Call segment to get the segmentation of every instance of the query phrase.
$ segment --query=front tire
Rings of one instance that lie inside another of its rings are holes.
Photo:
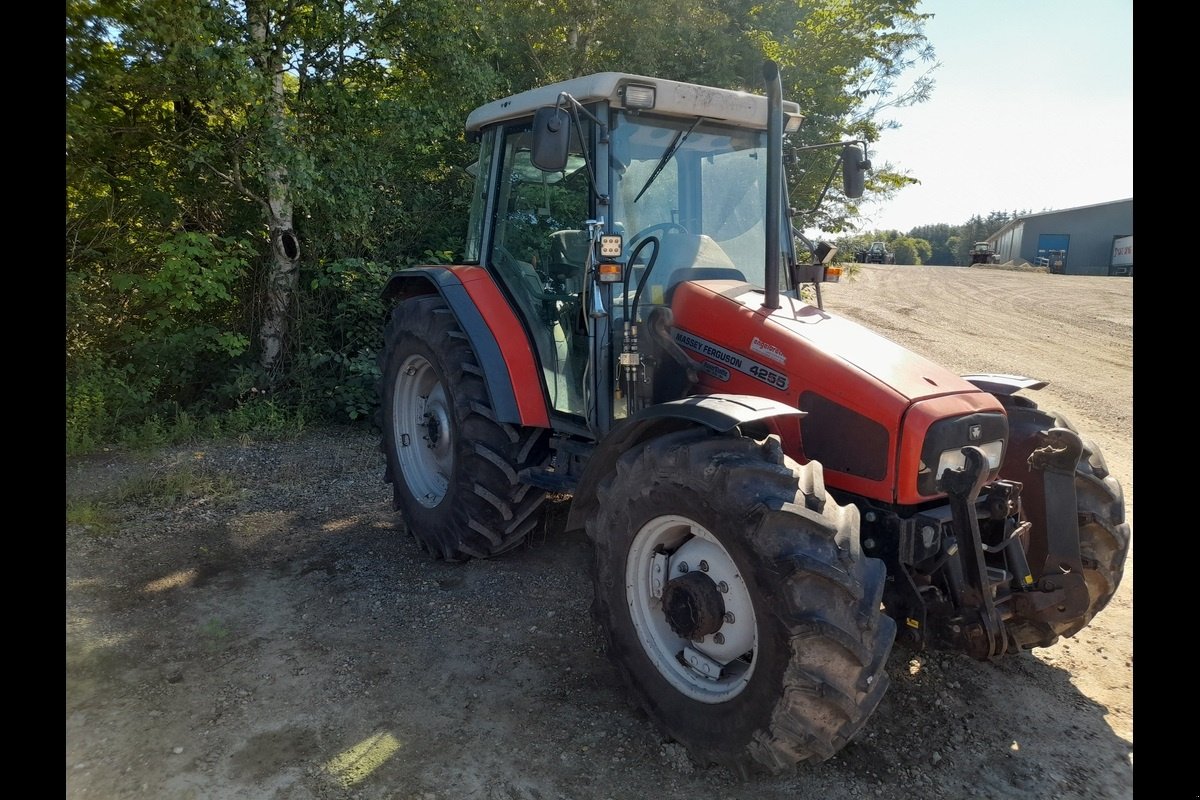
[[[500,423],[495,418],[479,364],[450,308],[439,295],[424,295],[406,299],[392,310],[385,332],[385,344],[379,358],[381,372],[379,424],[382,430],[381,448],[386,458],[385,480],[393,485],[393,503],[419,544],[438,558],[453,561],[494,556],[518,546],[540,520],[545,493],[517,480],[520,469],[540,463],[548,453],[546,430]]]
[[[1025,649],[1052,645],[1061,637],[1070,637],[1084,628],[1109,602],[1117,590],[1122,579],[1131,539],[1130,525],[1126,522],[1122,488],[1116,478],[1109,474],[1103,454],[1093,441],[1083,438],[1084,449],[1075,471],[1075,488],[1079,519],[1079,546],[1089,598],[1088,607],[1082,614],[1072,619],[1051,622],[1040,620],[1021,620],[1010,625],[1010,633],[1019,647]],[[1079,433],[1062,414],[1042,410],[1026,398],[1008,398],[1006,403],[1010,432],[1009,445],[1001,471],[1001,477],[1020,481],[1027,480],[1029,455],[1038,444],[1038,433],[1051,428],[1066,428]],[[1035,502],[1022,504],[1028,509],[1042,507],[1040,482],[1028,483],[1022,495],[1029,494]],[[1045,530],[1045,519],[1030,518],[1035,530]]]
[[[759,441],[739,436],[717,436],[705,430],[685,430],[656,437],[626,452],[599,490],[597,508],[585,525],[596,551],[594,614],[612,658],[639,705],[664,732],[685,746],[699,763],[719,763],[745,775],[755,768],[778,773],[800,762],[826,760],[848,743],[880,702],[889,682],[884,668],[895,633],[894,622],[879,610],[886,575],[882,561],[862,556],[858,538],[858,510],[827,497],[817,462],[802,466],[784,455],[775,437]]]

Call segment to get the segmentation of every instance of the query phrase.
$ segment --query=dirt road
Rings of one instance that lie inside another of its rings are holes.
[[[496,560],[456,566],[432,562],[396,527],[372,434],[327,429],[282,442],[196,445],[147,455],[106,453],[68,463],[66,548],[67,798],[324,798],[517,799],[682,797],[847,800],[863,798],[1132,798],[1132,557],[1118,595],[1087,630],[1053,647],[988,665],[954,654],[919,655],[897,646],[888,667],[893,685],[862,735],[833,759],[782,778],[739,781],[723,770],[698,767],[628,705],[590,621],[590,550],[582,537],[562,533],[566,505],[560,502],[526,548]],[[1132,509],[1132,280],[925,267],[866,266],[858,280],[824,287],[826,309],[845,314],[960,372],[1017,372],[1052,381],[1036,400],[1061,411],[1101,445]]]

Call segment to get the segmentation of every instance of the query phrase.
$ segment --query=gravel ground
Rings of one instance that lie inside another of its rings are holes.
[[[286,441],[209,443],[142,454],[107,452],[66,463],[66,495],[76,523],[66,526],[66,794],[68,798],[504,798],[845,798],[1132,798],[1132,554],[1120,592],[1087,630],[1052,647],[986,665],[957,654],[915,654],[897,646],[887,667],[893,686],[859,738],[829,761],[777,778],[740,781],[724,770],[696,765],[628,703],[589,618],[591,553],[583,536],[562,533],[568,500],[559,499],[523,549],[496,560],[449,565],[427,559],[393,516],[373,433],[323,428]],[[824,287],[825,304],[960,372],[1019,372],[1053,381],[1036,400],[1061,411],[1103,448],[1132,513],[1132,280],[984,270],[866,266],[856,280]]]

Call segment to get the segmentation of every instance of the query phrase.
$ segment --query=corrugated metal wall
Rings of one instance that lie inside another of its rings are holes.
[[[1108,275],[1114,236],[1133,234],[1133,200],[1129,199],[1112,203],[1048,213],[1025,218],[1023,240],[1019,251],[1023,259],[1036,264],[1038,240],[1047,241],[1062,236],[1069,236],[1069,244],[1063,270],[1065,274],[1081,274]]]
[[[1065,236],[1068,243],[1063,272],[1067,274],[1108,275],[1112,256],[1112,243],[1115,236],[1133,235],[1133,199],[1033,215],[1022,218],[989,239],[1001,263],[1024,260],[1034,265],[1042,254],[1038,252],[1039,242],[1062,242]]]

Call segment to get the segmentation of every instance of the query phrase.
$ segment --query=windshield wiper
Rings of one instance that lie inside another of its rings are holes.
[[[671,158],[692,132],[704,118],[699,116],[686,131],[679,131],[661,157],[655,168],[633,201],[635,204],[647,190],[667,164]]]

